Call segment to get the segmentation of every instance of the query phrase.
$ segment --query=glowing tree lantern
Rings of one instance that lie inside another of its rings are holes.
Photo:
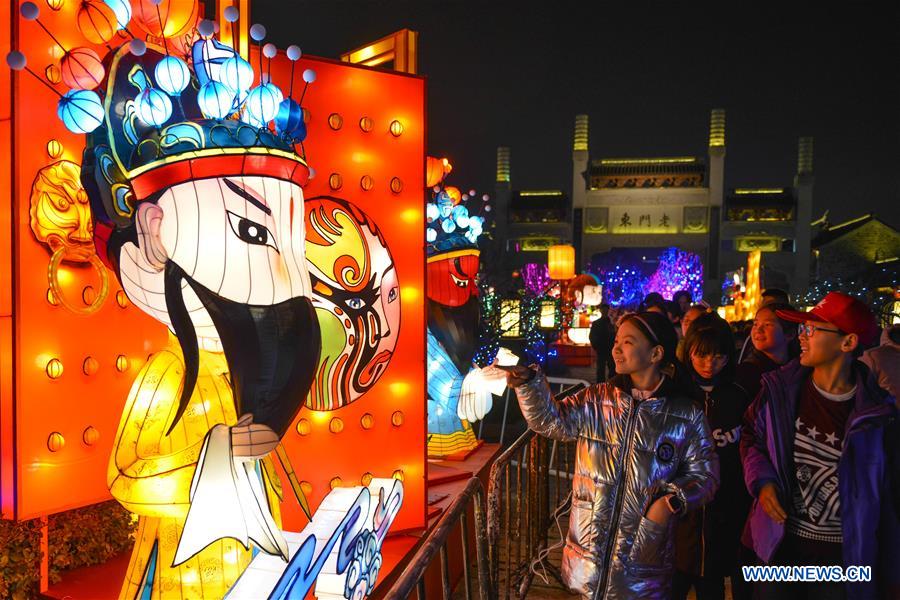
[[[98,45],[108,43],[119,28],[118,21],[116,14],[112,8],[100,0],[81,0],[76,17],[78,27],[82,34],[88,41]]]
[[[104,78],[105,71],[100,57],[92,49],[80,47],[72,49],[64,54],[60,61],[60,72],[63,83],[72,89],[83,90],[90,90],[96,88]]]
[[[552,280],[562,281],[570,279],[575,276],[575,250],[573,246],[569,245],[553,245],[548,250],[548,263],[549,275]]]

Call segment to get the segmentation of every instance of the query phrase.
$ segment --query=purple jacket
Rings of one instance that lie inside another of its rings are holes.
[[[838,469],[844,566],[872,566],[872,583],[847,583],[848,594],[853,598],[877,598],[893,593],[900,587],[900,519],[894,508],[883,436],[886,424],[897,417],[892,398],[885,395],[865,365],[854,360],[854,371],[858,384],[854,407],[850,415]],[[811,375],[811,369],[803,367],[796,358],[778,370],[762,375],[763,387],[745,414],[740,446],[746,485],[754,500],[742,540],[767,564],[771,561],[784,536],[784,526],[770,519],[758,502],[758,492],[765,483],[775,482],[782,505],[789,511],[794,481],[793,450],[797,404],[802,387]]]

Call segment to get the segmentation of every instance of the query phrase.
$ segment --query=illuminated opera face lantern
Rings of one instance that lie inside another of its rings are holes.
[[[94,253],[93,234],[89,201],[80,181],[80,166],[72,162],[63,160],[52,164],[42,169],[38,174],[33,185],[30,211],[31,227],[38,241],[46,243],[55,251],[61,247],[65,248],[65,258],[85,263]]]
[[[581,274],[569,281],[567,285],[567,292],[574,306],[599,306],[602,302],[602,288],[595,276],[587,274]]]
[[[477,349],[478,331],[480,320],[480,301],[478,297],[476,278],[479,268],[479,251],[474,248],[460,248],[428,257],[426,290],[428,301],[427,306],[428,328],[444,348],[460,372],[467,373],[471,368],[472,357]]]
[[[396,269],[388,247],[376,224],[363,212],[347,201],[329,197],[319,197],[306,201],[306,255],[311,279],[313,303],[322,333],[323,347],[307,406],[315,410],[333,410],[356,400],[375,384],[387,368],[396,346],[400,323],[400,295]]]

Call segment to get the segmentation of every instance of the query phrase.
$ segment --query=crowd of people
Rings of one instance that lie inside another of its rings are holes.
[[[571,589],[591,598],[686,598],[693,587],[698,600],[725,598],[728,578],[733,599],[900,598],[900,430],[895,399],[900,385],[900,327],[886,328],[881,335],[873,312],[859,299],[834,291],[808,312],[796,311],[782,290],[767,290],[745,337],[737,335],[734,327],[684,291],[667,300],[658,294],[647,295],[638,311],[615,314],[605,305],[591,329],[591,343],[597,352],[597,385],[555,402],[540,367],[513,367],[506,373],[530,428],[553,439],[577,441],[570,524],[564,548],[562,575]],[[871,567],[869,581],[747,581],[745,568],[762,566]]]

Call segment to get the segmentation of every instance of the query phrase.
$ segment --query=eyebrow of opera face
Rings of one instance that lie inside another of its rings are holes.
[[[272,214],[271,210],[262,199],[258,199],[245,189],[226,178],[224,181],[226,185],[231,191],[240,196],[264,212],[268,215]]]

